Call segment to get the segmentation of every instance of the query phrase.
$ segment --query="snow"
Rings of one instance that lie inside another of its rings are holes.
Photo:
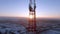
[[[60,31],[50,30],[48,30],[41,33],[42,34],[60,34]]]
[[[26,30],[25,27],[24,27],[20,25],[7,23],[2,24],[4,23],[0,23],[0,33],[2,34],[6,34],[4,33],[11,34],[9,33],[13,34],[11,33],[18,34],[26,34]]]

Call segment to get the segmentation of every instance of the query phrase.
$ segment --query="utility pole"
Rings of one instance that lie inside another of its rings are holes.
[[[36,5],[35,0],[29,0],[29,19],[28,28],[28,32],[35,34],[36,34],[36,10],[35,12],[36,8]]]

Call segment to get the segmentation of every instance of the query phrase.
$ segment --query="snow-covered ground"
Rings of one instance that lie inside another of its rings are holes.
[[[24,27],[20,25],[7,23],[0,23],[0,34],[26,34],[26,30],[25,27]]]
[[[37,27],[38,33],[43,34],[60,34],[60,24],[54,24],[56,25],[52,25],[48,26],[48,25],[46,26],[42,26],[38,28]]]
[[[48,30],[41,33],[42,34],[60,34],[60,31],[50,30]]]
[[[16,18],[12,17],[14,18],[0,18],[0,34],[2,33],[3,34],[27,34],[28,33],[26,29],[26,28],[28,25],[28,20],[24,18]],[[38,20],[37,18],[37,31],[38,29],[37,33],[44,34],[50,34],[54,33],[55,34],[55,32],[58,33],[60,32],[59,29],[60,31],[60,21],[58,20],[51,20],[47,19],[49,20],[45,19],[46,20],[42,19],[44,20]],[[20,24],[21,24],[21,25],[20,26]],[[23,26],[22,27],[22,25],[23,25]],[[30,33],[30,32],[29,31],[29,33]]]

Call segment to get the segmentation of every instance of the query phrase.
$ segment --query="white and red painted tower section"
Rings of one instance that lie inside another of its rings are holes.
[[[29,19],[28,30],[30,32],[34,32],[32,33],[36,34],[36,13],[35,8],[36,10],[36,5],[35,0],[30,0],[29,3]]]

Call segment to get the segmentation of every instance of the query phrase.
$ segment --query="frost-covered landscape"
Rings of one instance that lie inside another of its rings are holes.
[[[27,34],[28,32],[26,27],[28,26],[28,22],[27,18],[22,18],[10,17],[0,17],[0,34]],[[37,17],[37,23],[36,21],[37,25],[37,29],[36,27],[37,31],[37,34],[60,34],[60,19],[38,19]]]
[[[5,23],[0,23],[0,34],[26,34],[26,30],[25,27],[22,26],[17,24]]]

